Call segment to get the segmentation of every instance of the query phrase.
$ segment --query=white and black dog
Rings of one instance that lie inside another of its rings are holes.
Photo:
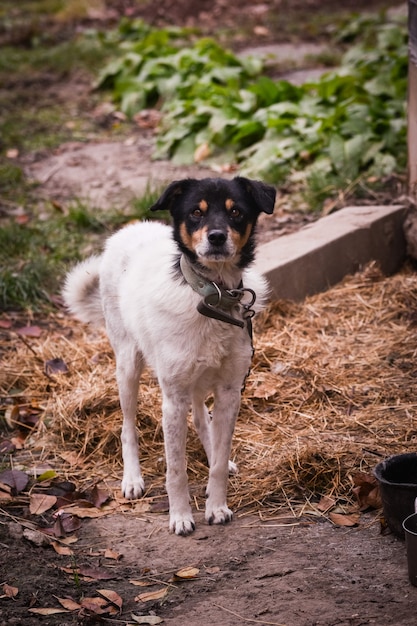
[[[154,369],[162,391],[162,418],[167,466],[166,481],[170,511],[169,529],[179,535],[191,534],[195,527],[190,505],[185,454],[188,410],[192,407],[193,420],[207,456],[209,468],[205,517],[209,524],[221,524],[233,519],[226,500],[228,473],[235,467],[229,460],[233,432],[240,405],[241,390],[251,362],[250,318],[265,302],[268,290],[265,280],[250,267],[254,257],[256,221],[261,212],[273,213],[276,189],[261,182],[238,177],[231,180],[209,178],[200,180],[186,179],[171,183],[151,210],[170,210],[174,228],[157,222],[138,222],[125,227],[109,238],[102,255],[92,257],[77,265],[67,276],[63,297],[71,312],[83,322],[104,323],[115,354],[117,383],[124,420],[121,434],[124,468],[122,491],[125,497],[133,499],[143,495],[144,485],[139,462],[136,416],[139,378],[146,363]],[[205,403],[210,393],[214,397],[213,411],[209,414]]]

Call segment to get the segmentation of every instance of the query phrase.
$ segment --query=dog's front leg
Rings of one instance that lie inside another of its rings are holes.
[[[121,436],[123,463],[124,467],[122,485],[122,492],[125,497],[131,499],[139,498],[143,495],[145,487],[144,481],[142,477],[139,459],[138,439],[136,429],[136,415],[139,380],[143,365],[141,355],[126,350],[123,356],[117,355],[116,368],[116,375],[118,384],[120,401],[123,417],[123,423]]]
[[[222,524],[230,521],[234,515],[227,505],[227,485],[229,470],[229,459],[234,429],[236,420],[240,405],[240,389],[235,389],[231,386],[219,386],[215,393],[213,414],[211,426],[211,439],[212,443],[211,460],[207,490],[206,512],[205,516],[208,524]]]
[[[167,469],[166,478],[166,485],[169,502],[169,512],[170,518],[169,525],[170,531],[178,535],[187,535],[195,530],[195,525],[191,510],[186,465],[187,414],[190,402],[188,395],[166,390],[166,386],[162,385],[163,393],[163,427]]]

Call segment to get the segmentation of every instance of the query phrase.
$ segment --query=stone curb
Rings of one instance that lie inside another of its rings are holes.
[[[347,275],[355,273],[371,261],[376,261],[383,272],[389,276],[399,269],[406,256],[406,243],[403,230],[403,224],[406,214],[406,207],[399,205],[394,206],[360,206],[348,207],[303,228],[298,232],[283,236],[258,247],[255,267],[268,278],[272,291],[271,297],[299,301],[310,295],[323,291],[342,280]]]

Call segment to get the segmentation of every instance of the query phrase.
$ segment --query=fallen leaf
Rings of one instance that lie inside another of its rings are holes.
[[[62,609],[56,608],[32,608],[27,610],[30,612],[39,615],[48,616],[57,614],[68,613],[69,611],[63,608]]]
[[[358,525],[360,518],[360,513],[352,513],[348,515],[337,513],[329,513],[329,517],[334,524],[340,526],[345,526],[350,527]]]
[[[321,498],[319,502],[316,506],[320,511],[325,512],[335,506],[336,502],[334,499],[329,496],[326,495]]]
[[[5,499],[10,500],[12,497],[11,491],[11,487],[1,482],[0,483],[0,499]]]
[[[77,611],[82,608],[80,604],[70,598],[62,598],[55,596],[58,602],[66,609],[70,611]]]
[[[41,515],[50,509],[55,505],[57,500],[56,496],[44,494],[36,493],[32,493],[30,496],[29,510],[31,514],[36,515]]]
[[[96,508],[99,508],[109,500],[110,494],[106,490],[100,489],[95,485],[92,490],[87,494],[86,492],[86,496],[88,496],[88,500],[92,502]]]
[[[377,509],[382,507],[382,503],[378,481],[373,475],[362,472],[357,472],[352,475],[352,481],[354,485],[352,490],[358,502],[360,510],[363,511],[369,508]]]
[[[0,443],[0,454],[4,455],[5,454],[11,454],[16,448],[15,444],[10,440],[6,439],[3,439]]]
[[[19,414],[20,408],[18,404],[14,404],[16,405],[8,406],[6,409],[4,414],[4,418],[9,429],[12,430],[15,428],[18,423],[19,419]]]
[[[55,470],[51,469],[47,469],[40,475],[37,477],[38,482],[44,482],[49,481],[57,477],[57,474]]]
[[[74,554],[72,550],[68,546],[62,545],[58,542],[56,541],[52,541],[51,544],[53,547],[56,553],[62,556],[71,556]]]
[[[99,597],[86,597],[81,600],[81,606],[91,612],[101,615],[108,613],[107,606],[107,600],[103,598]]]
[[[135,598],[135,601],[139,601],[144,602],[153,601],[161,599],[165,597],[168,591],[168,590],[167,586],[163,588],[152,592],[148,592],[140,594]]]
[[[24,490],[28,483],[29,479],[26,473],[19,470],[6,470],[0,474],[0,482],[9,486],[13,495],[17,494]]]
[[[199,569],[198,569],[194,567],[185,567],[176,572],[174,576],[177,578],[184,579],[191,579],[196,577],[199,573]]]
[[[142,624],[146,624],[151,626],[163,623],[163,619],[157,616],[152,615],[144,616],[138,616],[134,614],[131,614],[131,618],[137,623]]]
[[[19,436],[13,436],[15,437],[11,437],[10,441],[14,448],[14,449],[18,450],[22,450],[24,447],[25,437]]]
[[[6,151],[6,157],[10,159],[16,159],[19,155],[19,150],[16,148],[11,148]]]
[[[108,559],[112,559],[118,561],[122,558],[122,555],[119,553],[110,549],[106,549],[104,553],[104,557]]]
[[[123,606],[123,601],[122,599],[115,591],[106,589],[98,589],[97,592],[118,608],[121,612],[122,604]]]
[[[5,582],[2,586],[2,588],[4,595],[3,597],[14,598],[18,595],[19,591],[20,590],[16,587],[9,585]]]
[[[272,397],[278,393],[279,387],[276,380],[269,380],[260,380],[256,385],[254,389],[250,394],[255,398],[264,399],[268,399]]]
[[[142,587],[147,587],[155,585],[156,583],[152,581],[130,579],[129,581],[132,585]]]
[[[52,528],[44,529],[45,533],[52,535],[58,538],[64,537],[68,534],[71,534],[77,530],[81,527],[81,522],[77,517],[64,513],[60,512]]]
[[[17,334],[21,335],[22,336],[36,338],[40,337],[42,330],[39,326],[33,325],[35,326],[29,326],[23,327],[16,329]]]
[[[81,505],[76,503],[66,506],[61,510],[65,513],[70,514],[79,518],[98,518],[108,514],[110,512],[106,509],[98,509],[90,503],[85,504]]]
[[[58,358],[54,358],[49,360],[45,362],[45,370],[46,374],[50,375],[57,374],[66,374],[69,372],[68,368],[66,364],[62,359]]]

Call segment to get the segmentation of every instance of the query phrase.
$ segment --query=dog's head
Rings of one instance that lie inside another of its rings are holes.
[[[253,260],[254,250],[254,234],[257,218],[262,211],[269,214],[273,212],[276,192],[273,187],[262,182],[239,177],[229,180],[217,178],[195,179],[186,179],[171,183],[156,203],[152,206],[150,210],[169,210],[173,218],[174,236],[180,248],[193,262],[197,261],[202,265],[212,269],[215,263],[225,263],[242,268]]]

